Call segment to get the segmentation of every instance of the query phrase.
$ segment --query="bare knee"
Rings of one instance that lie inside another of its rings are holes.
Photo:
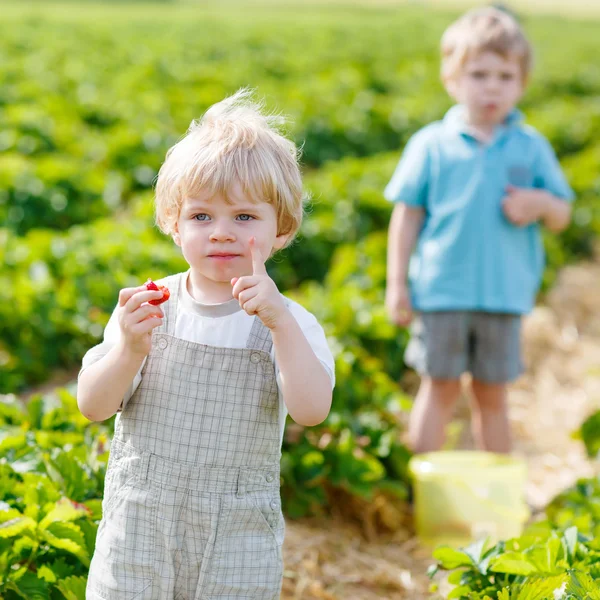
[[[504,410],[506,406],[506,384],[502,383],[499,384],[483,382],[478,380],[473,380],[472,385],[473,393],[475,402],[481,410],[496,411]]]
[[[448,407],[453,407],[459,397],[461,390],[461,385],[460,380],[450,379],[438,379],[430,378],[423,382],[429,389],[431,396],[438,402]]]

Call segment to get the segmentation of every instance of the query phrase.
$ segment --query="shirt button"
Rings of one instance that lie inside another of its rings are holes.
[[[259,354],[257,353],[252,353],[250,358],[251,362],[256,363],[260,362],[261,358]]]
[[[160,338],[158,341],[158,347],[162,349],[164,349],[167,347],[168,343],[166,339],[164,338]]]
[[[278,502],[276,500],[272,500],[270,504],[271,509],[274,510],[274,511],[278,509]]]
[[[272,473],[268,473],[266,476],[266,481],[270,483],[274,480],[274,477]]]

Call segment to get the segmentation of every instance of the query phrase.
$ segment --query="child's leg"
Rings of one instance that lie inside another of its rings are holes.
[[[468,356],[467,315],[463,312],[423,312],[416,317],[411,328],[411,338],[405,354],[405,362],[417,370],[421,376],[421,385],[410,416],[409,433],[411,449],[416,453],[439,450],[444,443],[446,427],[450,420],[461,390],[460,379],[461,375],[466,369]]]
[[[520,341],[521,319],[519,315],[481,312],[472,314],[472,327],[473,343],[469,369],[473,376],[473,393],[474,397],[472,419],[473,434],[479,446],[484,450],[507,453],[511,450],[511,440],[507,398],[507,383],[517,378],[522,372]]]
[[[460,379],[433,379],[429,377],[423,377],[410,417],[409,431],[410,445],[414,453],[419,453],[439,450],[444,443],[446,427],[452,416],[455,405],[461,391]]]
[[[474,399],[472,407],[472,424],[473,434],[479,448],[487,451],[503,453],[509,453],[511,449],[511,440],[507,401],[507,384],[496,384],[473,380],[472,384]]]

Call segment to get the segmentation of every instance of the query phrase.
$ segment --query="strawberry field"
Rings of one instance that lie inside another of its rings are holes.
[[[187,4],[14,4],[2,5],[4,29],[0,43],[0,351],[0,598],[81,599],[101,508],[102,487],[112,423],[90,424],[77,412],[73,387],[32,397],[30,392],[56,378],[74,379],[84,351],[100,340],[119,289],[186,268],[176,246],[153,226],[152,183],[166,151],[208,106],[243,86],[255,87],[269,109],[289,115],[289,134],[303,149],[305,184],[312,198],[299,240],[267,266],[280,289],[312,311],[324,325],[336,358],[337,383],[332,413],[324,424],[309,430],[288,424],[282,466],[284,507],[288,518],[331,519],[341,511],[349,522],[373,507],[368,527],[371,537],[411,531],[404,424],[411,401],[411,377],[401,361],[408,334],[389,324],[383,307],[387,224],[391,208],[381,194],[411,133],[442,116],[450,104],[438,79],[438,39],[454,14],[415,6],[351,7],[282,5],[248,8],[234,4],[211,10]],[[592,259],[600,223],[600,69],[596,63],[600,22],[527,16],[523,22],[537,52],[534,78],[521,106],[529,121],[551,140],[578,198],[572,225],[561,237],[547,237],[548,268],[539,304],[547,304],[565,266]],[[549,505],[548,519],[521,542],[438,555],[441,571],[460,566],[455,597],[501,600],[546,600],[549,588],[562,590],[560,598],[597,598],[600,548],[594,540],[600,517],[598,485],[591,479]],[[290,574],[284,587],[289,598],[410,598],[407,585],[367,595],[299,584]],[[591,422],[584,436],[591,449],[596,429]]]

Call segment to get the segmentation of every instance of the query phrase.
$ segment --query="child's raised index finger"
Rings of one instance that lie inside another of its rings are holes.
[[[265,265],[265,261],[260,250],[257,246],[255,237],[250,237],[249,244],[252,258],[253,272],[254,275],[267,273]]]

